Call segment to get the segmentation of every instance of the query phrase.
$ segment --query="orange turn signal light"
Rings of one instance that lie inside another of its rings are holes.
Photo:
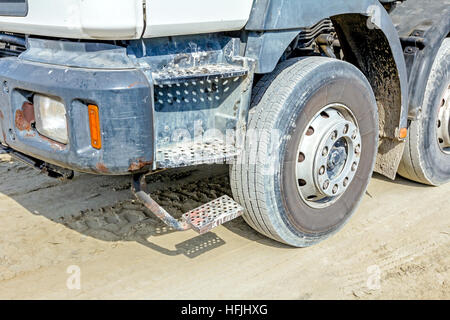
[[[91,138],[91,144],[93,148],[97,149],[101,149],[102,145],[101,136],[100,126],[99,115],[98,106],[89,104],[91,105],[88,105],[89,121]]]
[[[408,133],[408,129],[406,128],[401,128],[399,134],[399,138],[401,139],[405,139],[407,137]]]

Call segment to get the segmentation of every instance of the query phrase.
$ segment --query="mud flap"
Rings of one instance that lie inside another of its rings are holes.
[[[387,138],[381,138],[379,144],[377,157],[375,166],[374,171],[387,177],[392,180],[396,179],[397,170],[399,166],[400,162],[402,158],[405,145],[404,141],[400,140],[395,140]]]

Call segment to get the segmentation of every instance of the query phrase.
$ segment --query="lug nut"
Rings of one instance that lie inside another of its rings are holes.
[[[337,132],[335,131],[334,130],[331,136],[331,139],[334,140],[335,140],[337,136]]]
[[[335,194],[338,192],[338,187],[339,189],[338,185],[335,185],[332,190],[332,193]]]
[[[351,169],[352,171],[356,171],[357,167],[357,163],[355,161],[352,165]]]
[[[361,150],[361,146],[359,145],[357,145],[355,149],[355,154],[358,154],[356,155],[360,154]]]
[[[325,168],[326,167],[322,166],[319,171],[319,174],[322,175],[325,173]]]
[[[357,131],[355,130],[354,132],[353,130],[352,137],[353,140],[356,139],[357,135]]]
[[[326,180],[323,185],[323,189],[325,190],[328,189],[329,185],[330,185],[330,181],[328,180]]]
[[[322,155],[325,156],[328,154],[328,147],[325,147],[322,152]]]

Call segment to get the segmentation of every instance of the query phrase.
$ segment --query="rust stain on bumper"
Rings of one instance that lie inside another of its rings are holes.
[[[137,171],[147,166],[151,166],[153,163],[153,161],[144,161],[143,159],[139,159],[136,161],[131,163],[128,169],[130,172],[135,171]]]
[[[96,168],[99,172],[104,173],[108,173],[109,171],[109,169],[101,162],[100,162],[96,164]]]
[[[137,85],[142,84],[142,85],[146,85],[146,83],[141,81],[137,81],[132,83],[128,86],[128,88],[132,88]]]
[[[22,108],[17,110],[15,114],[15,125],[18,130],[23,131],[29,131],[32,129],[32,125],[35,121],[35,118],[34,107],[31,103],[27,102],[25,102],[22,106]]]

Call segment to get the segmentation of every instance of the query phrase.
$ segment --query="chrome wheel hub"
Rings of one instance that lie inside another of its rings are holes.
[[[354,178],[359,164],[361,152],[361,137],[357,122],[350,109],[341,104],[334,104],[326,107],[315,115],[302,136],[298,150],[298,159],[296,167],[296,175],[298,183],[298,190],[301,196],[309,206],[317,208],[330,205],[338,199],[346,190]]]
[[[444,153],[450,153],[450,84],[445,91],[442,99],[441,99],[439,111],[438,115],[437,128],[437,137],[439,145],[441,149]]]

